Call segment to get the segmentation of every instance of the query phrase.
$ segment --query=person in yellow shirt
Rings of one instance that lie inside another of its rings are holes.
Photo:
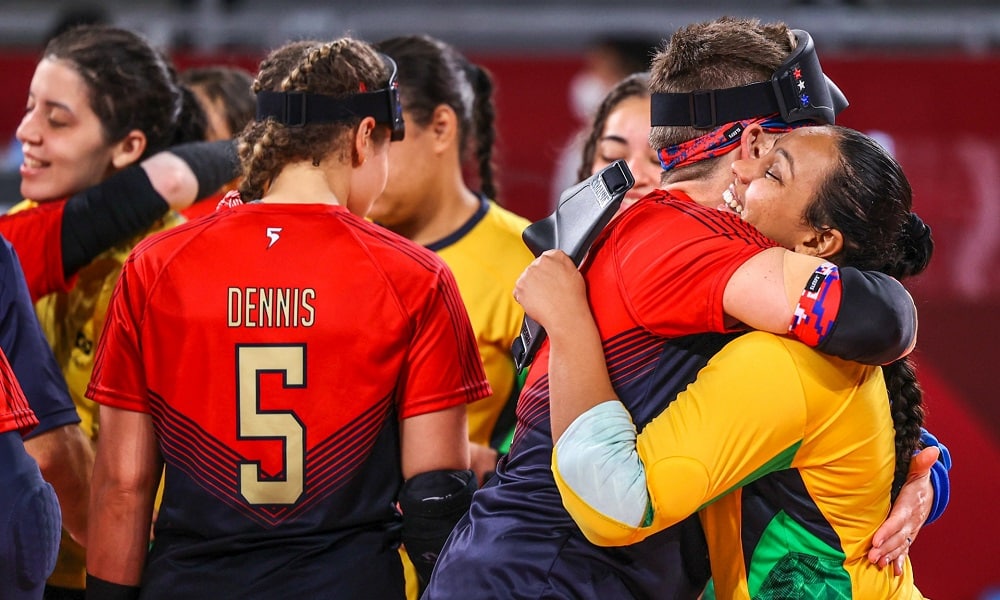
[[[382,41],[375,46],[398,63],[400,94],[407,127],[406,139],[390,148],[390,173],[386,189],[376,201],[368,216],[377,223],[436,252],[453,271],[476,334],[481,354],[494,395],[468,406],[473,468],[481,480],[488,476],[508,443],[513,428],[513,407],[517,391],[517,375],[509,348],[519,333],[523,313],[511,296],[515,280],[533,258],[520,236],[529,221],[499,206],[493,172],[494,112],[491,75],[480,66],[470,62],[453,47],[429,36],[403,36]],[[478,192],[463,177],[463,165],[473,160],[478,181]]]
[[[708,596],[724,598],[852,597],[863,598],[920,598],[908,559],[899,578],[867,560],[873,537],[907,474],[905,466],[918,448],[923,412],[914,374],[905,357],[881,368],[826,355],[790,338],[759,332],[739,336],[716,354],[689,387],[637,434],[630,414],[618,399],[627,358],[611,353],[605,360],[601,334],[588,306],[583,277],[563,255],[550,254],[533,264],[518,283],[517,294],[527,313],[544,326],[550,338],[548,372],[554,454],[551,467],[565,506],[590,541],[601,546],[633,545],[699,511],[708,543],[714,585]],[[873,139],[841,126],[802,127],[783,136],[761,160],[741,159],[732,164],[733,181],[721,198],[738,215],[794,250],[848,266],[903,277],[921,272],[927,266],[933,247],[928,227],[911,210],[911,191],[899,165]],[[799,296],[798,305],[822,304],[825,288]]]

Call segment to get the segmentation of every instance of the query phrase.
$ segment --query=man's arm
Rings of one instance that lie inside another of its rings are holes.
[[[868,364],[886,364],[907,355],[915,344],[917,324],[916,310],[911,297],[897,280],[880,273],[859,271],[850,267],[839,268],[821,259],[772,247],[755,255],[738,268],[726,286],[722,304],[726,314],[754,329],[792,336],[826,353]]]
[[[98,445],[90,499],[90,520],[88,532],[87,570],[90,575],[111,584],[129,586],[139,586],[147,553],[154,498],[162,467],[162,459],[159,451],[151,415],[103,406],[100,411],[102,434]]]
[[[514,296],[528,314],[547,330],[558,334],[549,336],[550,354],[548,375],[551,389],[556,388],[564,392],[559,396],[563,401],[550,403],[550,424],[554,443],[558,441],[564,431],[579,415],[605,401],[617,398],[609,377],[600,334],[587,301],[585,281],[571,259],[561,251],[551,250],[545,252],[529,265],[515,284]],[[564,360],[571,356],[575,361]]]

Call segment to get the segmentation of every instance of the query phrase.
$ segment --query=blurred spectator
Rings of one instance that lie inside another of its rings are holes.
[[[179,79],[184,88],[192,93],[200,105],[206,117],[205,140],[210,141],[230,139],[239,134],[249,122],[254,120],[256,108],[256,98],[252,91],[253,76],[241,68],[223,65],[190,68],[181,73]],[[238,177],[221,188],[215,196],[204,201],[193,204],[181,213],[188,220],[212,213],[225,193],[236,188]]]
[[[180,74],[180,82],[192,91],[201,105],[207,117],[206,141],[212,141],[232,138],[242,131],[243,127],[255,117],[255,97],[251,90],[253,78],[251,74],[241,68],[221,65],[188,69]]]

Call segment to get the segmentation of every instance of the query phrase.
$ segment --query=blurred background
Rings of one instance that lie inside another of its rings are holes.
[[[100,18],[139,31],[168,51],[180,68],[209,64],[235,64],[253,70],[266,51],[290,39],[327,39],[347,34],[373,41],[400,34],[425,33],[450,41],[493,73],[497,85],[499,202],[534,221],[551,211],[557,191],[570,184],[578,162],[572,139],[615,79],[645,63],[650,49],[681,25],[729,14],[784,22],[812,33],[826,73],[837,82],[852,104],[837,122],[875,134],[901,161],[914,187],[916,209],[932,227],[937,246],[932,266],[910,287],[921,311],[921,335],[915,356],[926,395],[929,428],[950,447],[954,460],[951,504],[942,520],[924,529],[912,551],[917,584],[928,597],[963,600],[1000,600],[1000,567],[992,544],[1000,539],[1000,518],[993,507],[1000,493],[1000,404],[993,369],[1000,365],[1000,195],[1000,139],[989,124],[1000,106],[1000,0],[760,0],[750,3],[727,0],[675,1],[517,0],[358,1],[283,0],[104,0],[98,4],[49,0],[0,0],[0,68],[7,92],[0,96],[0,149],[7,149],[24,107],[27,87],[44,41],[65,17]],[[0,178],[0,205],[18,202],[17,145]]]

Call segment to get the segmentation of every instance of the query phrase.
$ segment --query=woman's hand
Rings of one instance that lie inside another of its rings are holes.
[[[870,561],[880,569],[892,564],[895,576],[902,575],[905,557],[930,512],[933,496],[933,490],[929,478],[930,469],[939,456],[939,450],[935,447],[928,447],[915,454],[911,461],[908,477],[899,494],[887,520],[879,527],[873,538],[873,546],[868,555]]]
[[[534,260],[526,269],[515,284],[514,297],[523,307],[526,314],[547,330],[551,336],[553,331],[571,329],[578,319],[591,317],[586,295],[586,286],[582,276],[567,254],[559,250],[549,250]]]

